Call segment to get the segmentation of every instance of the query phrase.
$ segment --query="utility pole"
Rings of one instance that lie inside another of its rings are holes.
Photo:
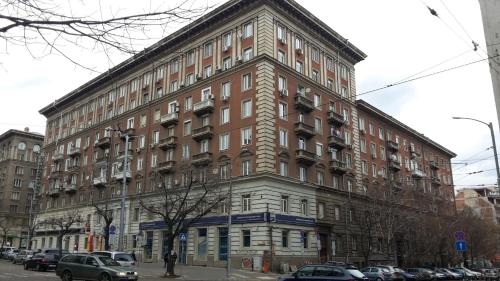
[[[34,216],[33,211],[34,206],[34,202],[33,202],[38,194],[39,190],[38,186],[39,186],[41,179],[41,178],[43,171],[43,161],[44,161],[43,157],[42,152],[36,153],[38,154],[37,161],[37,167],[35,180],[32,197],[30,201],[29,218],[28,225],[27,250],[31,250],[31,240],[33,239],[32,234],[32,228],[34,234],[33,224],[33,220]]]
[[[125,217],[124,219],[125,211],[125,202],[127,187],[127,176],[128,168],[127,170],[128,158],[128,152],[129,140],[130,136],[126,133],[122,133],[120,130],[120,135],[125,138],[124,157],[123,161],[122,188],[121,194],[120,211],[119,232],[118,247],[118,251],[123,251],[124,232],[125,226]]]
[[[229,279],[230,278],[231,268],[231,235],[232,213],[232,165],[230,162],[229,167],[229,184],[228,213],[227,235],[228,242],[227,249],[227,261],[226,274],[226,278]]]

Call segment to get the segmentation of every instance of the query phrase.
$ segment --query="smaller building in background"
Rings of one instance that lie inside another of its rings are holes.
[[[500,220],[500,195],[496,192],[494,187],[482,187],[480,188],[465,188],[458,191],[456,195],[456,203],[457,211],[462,211],[468,206],[476,215],[485,220],[490,220],[498,224]]]
[[[33,191],[36,185],[37,167],[37,159],[41,152],[41,148],[44,139],[43,135],[29,131],[26,127],[23,131],[11,129],[0,135],[0,231],[3,233],[5,229],[8,235],[5,238],[0,236],[0,245],[2,238],[6,240],[4,244],[16,247],[25,247],[30,207],[30,203],[33,198]]]

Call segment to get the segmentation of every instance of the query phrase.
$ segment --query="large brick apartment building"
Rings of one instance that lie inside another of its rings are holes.
[[[258,256],[272,249],[275,264],[284,260],[295,263],[318,259],[318,247],[322,259],[340,258],[349,247],[335,247],[347,242],[339,240],[341,228],[336,220],[345,215],[340,210],[349,194],[362,201],[368,190],[385,189],[389,181],[418,194],[431,194],[438,203],[417,207],[438,212],[449,212],[453,207],[450,159],[454,154],[365,102],[356,100],[354,65],[366,58],[364,53],[293,1],[233,1],[224,4],[199,20],[185,27],[39,111],[48,118],[44,148],[47,156],[41,219],[60,216],[74,209],[87,219],[84,226],[99,246],[102,225],[88,199],[103,192],[110,194],[111,208],[119,215],[118,195],[123,174],[119,169],[125,149],[123,139],[106,129],[120,128],[136,136],[128,147],[130,170],[126,172],[127,189],[125,240],[127,250],[135,249],[144,260],[161,260],[165,247],[159,218],[147,214],[139,207],[138,198],[148,195],[154,203],[150,175],[154,170],[169,175],[169,181],[174,187],[183,185],[183,170],[190,166],[201,178],[214,171],[226,180],[221,183],[227,188],[227,179],[232,178],[232,215],[238,217],[231,228],[231,263],[239,267],[243,258]],[[181,263],[224,266],[227,256],[227,226],[224,220],[214,220],[189,229],[187,241],[175,242]],[[83,223],[66,239],[64,247],[77,250],[84,248],[90,235],[81,231]],[[35,247],[55,246],[55,232],[48,228],[40,228],[37,233]],[[274,214],[272,223],[265,220],[267,211]],[[213,216],[222,218],[228,215],[222,210]],[[422,200],[408,198],[409,205]]]
[[[5,239],[4,244],[16,247],[26,246],[26,239],[31,202],[37,182],[38,157],[40,156],[44,136],[38,133],[30,132],[27,127],[24,131],[14,130],[9,130],[0,136],[0,227],[4,228],[7,233],[7,237],[0,237],[0,244],[2,243],[1,238]]]

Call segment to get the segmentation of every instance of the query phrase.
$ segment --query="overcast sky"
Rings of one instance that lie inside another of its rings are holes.
[[[485,43],[478,1],[426,0],[378,0],[336,0],[312,1],[298,0],[299,3],[367,54],[367,59],[356,66],[357,89],[359,94],[399,81],[441,63],[446,62],[421,74],[416,77],[485,58]],[[365,100],[453,151],[458,155],[452,163],[469,163],[469,165],[454,165],[454,181],[458,188],[468,185],[492,184],[496,181],[490,135],[486,126],[468,120],[451,120],[452,116],[470,117],[493,123],[496,134],[498,129],[490,76],[487,62],[482,62],[361,96]],[[61,56],[51,55],[34,60],[24,47],[2,46],[0,50],[0,132],[11,128],[22,129],[27,126],[33,131],[44,133],[45,118],[37,113],[41,108],[66,94],[97,75],[95,72],[76,67]],[[101,54],[72,48],[71,53],[99,71],[104,71],[123,60],[126,56],[115,54],[111,56],[111,61]],[[126,14],[127,10],[141,11],[165,5],[163,1],[151,1],[147,7],[138,6],[144,1],[122,0],[101,1],[102,9]],[[84,11],[91,15],[97,7],[82,7],[71,7],[76,11]],[[431,15],[425,5],[429,5],[438,12],[440,19]],[[474,53],[470,37],[483,48]],[[170,26],[166,32],[174,31],[177,26]],[[208,1],[198,1],[198,5],[206,5]],[[479,171],[485,172],[467,175]]]

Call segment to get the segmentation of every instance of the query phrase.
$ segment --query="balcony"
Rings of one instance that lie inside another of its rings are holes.
[[[102,149],[109,148],[111,143],[111,138],[108,136],[101,138],[95,142],[95,146],[96,146]]]
[[[115,171],[113,175],[113,178],[118,181],[122,181],[124,177],[124,175],[123,171]],[[131,177],[131,171],[129,170],[125,172],[125,177],[126,181],[130,181]]]
[[[399,151],[399,143],[389,140],[387,142],[387,148],[391,151],[395,152]]]
[[[78,173],[80,169],[80,165],[78,163],[74,163],[68,166],[68,171],[71,173]]]
[[[131,149],[126,149],[128,150],[123,150],[119,152],[118,156],[116,157],[117,161],[119,159],[123,159],[125,157],[125,153],[127,153],[127,158],[129,159],[133,158],[133,150]]]
[[[424,176],[425,178],[425,174],[422,170],[416,169],[412,169],[411,174],[412,172],[412,177],[419,179],[423,178]]]
[[[71,147],[68,152],[68,156],[73,156],[71,157],[77,156],[81,154],[80,147]]]
[[[169,113],[165,115],[161,116],[160,123],[163,127],[167,127],[171,125],[176,125],[178,122],[178,113],[176,112],[172,113]]]
[[[197,166],[205,166],[212,162],[212,153],[208,152],[204,152],[202,153],[196,154],[192,156],[192,162],[191,160],[192,165]]]
[[[315,135],[314,128],[315,127],[311,126],[299,121],[300,122],[295,123],[295,133],[300,136],[305,136],[303,137],[309,138],[313,137]]]
[[[171,173],[175,171],[175,167],[176,161],[170,160],[166,160],[168,161],[160,162],[158,165],[156,169],[157,172],[162,173]]]
[[[399,161],[396,159],[390,159],[388,164],[389,168],[390,169],[394,171],[399,171],[401,169],[401,165]]]
[[[52,159],[55,163],[55,161],[59,161],[63,159],[64,158],[64,154],[63,153],[55,152],[52,157]]]
[[[160,140],[158,147],[163,150],[166,150],[175,148],[177,144],[177,137],[173,136],[171,136]]]
[[[440,168],[438,162],[436,161],[430,161],[429,164],[431,169],[438,170]]]
[[[104,176],[99,177],[93,178],[93,185],[96,187],[105,187],[107,183],[106,177]]]
[[[333,135],[328,136],[328,143],[329,147],[332,147],[338,150],[341,150],[347,147],[347,145],[343,136],[335,134]]]
[[[306,150],[307,149],[297,149],[296,152],[296,158],[297,162],[307,165],[311,165],[315,163],[316,161],[316,154]]]
[[[347,168],[346,163],[339,160],[331,160],[330,163],[329,168],[330,166],[330,171],[337,174],[342,175],[347,172]]]
[[[77,191],[77,187],[76,184],[71,183],[69,184],[65,184],[64,187],[64,191],[67,193],[73,193]]]
[[[433,185],[440,186],[441,184],[441,179],[438,177],[435,176],[431,177],[431,182]]]
[[[210,113],[214,111],[214,100],[212,99],[206,99],[194,104],[193,108],[193,112],[197,115],[202,115],[208,113]]]
[[[306,112],[310,112],[314,110],[315,108],[312,100],[311,100],[304,95],[300,94],[297,94],[295,97],[295,108],[302,111]]]
[[[342,126],[345,125],[345,121],[343,115],[340,114],[334,111],[331,110],[327,112],[327,119],[330,124],[338,126]]]
[[[50,188],[48,191],[48,195],[51,197],[58,197],[60,194],[60,188]]]
[[[59,170],[55,170],[51,171],[50,176],[49,174],[49,178],[61,178],[63,176],[63,172],[60,168]]]
[[[103,155],[96,158],[96,163],[101,165],[103,164],[107,164],[109,160],[109,157],[107,155]]]
[[[204,139],[211,139],[213,135],[213,126],[209,125],[205,125],[205,126],[200,127],[193,130],[192,138],[196,141],[200,141]]]

